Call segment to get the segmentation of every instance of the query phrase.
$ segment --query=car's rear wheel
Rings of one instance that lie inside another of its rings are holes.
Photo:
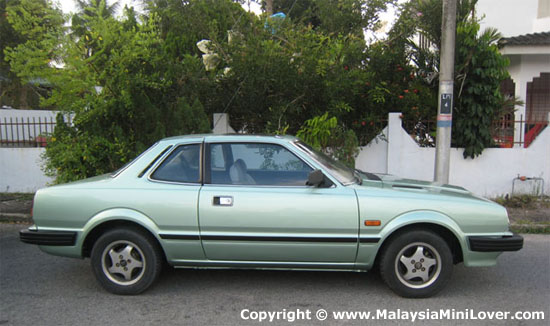
[[[448,282],[452,273],[453,262],[452,253],[447,243],[439,236],[432,232],[424,230],[412,230],[407,232],[402,233],[391,239],[389,244],[383,250],[380,262],[380,268],[381,276],[389,287],[397,294],[404,297],[430,297],[443,289]]]
[[[148,288],[156,279],[160,273],[162,265],[162,255],[159,247],[155,240],[149,235],[137,229],[129,228],[118,228],[106,232],[95,242],[91,254],[91,262],[93,271],[100,284],[108,291],[117,294],[139,294]]]

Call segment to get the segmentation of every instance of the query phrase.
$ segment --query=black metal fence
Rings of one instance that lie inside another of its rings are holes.
[[[520,120],[507,119],[503,119],[494,123],[493,125],[492,134],[494,142],[496,147],[509,148],[516,146],[528,148],[530,145],[543,130],[548,126],[549,122],[547,121],[524,121],[522,116],[520,116]],[[517,132],[518,136],[514,137],[515,131]]]
[[[56,119],[53,117],[5,117],[0,119],[0,147],[45,147],[50,136],[53,132],[56,126]],[[548,122],[538,122],[524,121],[521,117],[519,121],[509,120],[503,120],[495,121],[493,125],[492,132],[495,147],[513,147],[514,145],[524,147],[528,147],[540,132],[548,126]],[[435,141],[436,121],[430,120],[406,120],[401,123],[403,127],[420,146],[425,147],[435,147]],[[361,123],[365,130],[360,133],[361,144],[366,144],[375,137],[387,125],[387,120],[381,120],[375,122]],[[519,139],[514,139],[514,129],[523,130],[523,134],[520,133]],[[72,117],[69,115],[64,118],[68,124],[71,124]]]
[[[512,119],[501,119],[492,123],[491,133],[493,140],[493,147],[507,148],[518,147],[522,147],[527,148],[548,125],[549,121],[524,121],[521,116],[519,120],[514,120],[512,116]],[[402,126],[411,137],[422,147],[435,147],[435,143],[437,123],[435,120],[402,121]],[[515,139],[514,135],[517,131],[518,136]]]
[[[45,147],[47,143],[48,138],[53,132],[56,126],[56,119],[53,117],[29,117],[23,118],[19,117],[5,117],[0,119],[0,147]]]

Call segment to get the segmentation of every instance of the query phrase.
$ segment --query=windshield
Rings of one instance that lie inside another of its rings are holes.
[[[296,141],[294,144],[300,149],[306,153],[310,156],[320,164],[324,166],[329,172],[335,178],[344,185],[348,185],[353,183],[360,182],[360,180],[356,175],[354,170],[337,161],[333,159],[321,152],[314,149],[301,141]]]

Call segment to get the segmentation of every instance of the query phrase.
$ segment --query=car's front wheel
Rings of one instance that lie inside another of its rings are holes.
[[[160,273],[162,265],[162,255],[159,247],[152,237],[139,229],[127,228],[117,228],[106,232],[95,242],[91,254],[91,262],[93,271],[100,284],[108,291],[117,294],[139,294],[148,288],[156,279]]]
[[[389,244],[383,250],[380,262],[380,268],[381,276],[389,287],[397,294],[404,297],[430,297],[443,289],[450,279],[452,272],[453,262],[452,253],[447,243],[439,236],[431,231],[421,230],[412,230],[407,232],[402,233],[391,239]]]

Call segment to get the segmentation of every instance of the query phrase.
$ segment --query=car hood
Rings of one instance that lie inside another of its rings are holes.
[[[458,197],[477,199],[485,201],[489,201],[488,200],[475,195],[466,189],[462,187],[454,185],[419,180],[409,179],[387,174],[374,174],[381,180],[371,180],[374,178],[364,179],[363,182],[363,186],[372,186],[374,181],[380,184],[378,185],[386,189],[392,189],[398,191],[403,191],[421,193],[437,194]]]
[[[384,218],[388,221],[402,215],[407,212],[428,211],[439,213],[450,218],[458,224],[463,232],[473,233],[494,232],[496,226],[500,232],[508,232],[508,216],[505,208],[489,200],[476,195],[462,187],[434,182],[407,179],[391,175],[379,174],[365,174],[362,185],[356,185],[355,189],[360,207],[360,212],[364,212],[365,219],[369,217]]]
[[[437,182],[432,182],[412,179],[402,178],[394,175],[382,174],[383,175],[378,175],[384,185],[391,186],[394,188],[415,189],[423,189],[435,191],[439,192],[442,191],[449,191],[469,194],[470,192],[466,189],[462,187],[453,185],[445,184]]]

